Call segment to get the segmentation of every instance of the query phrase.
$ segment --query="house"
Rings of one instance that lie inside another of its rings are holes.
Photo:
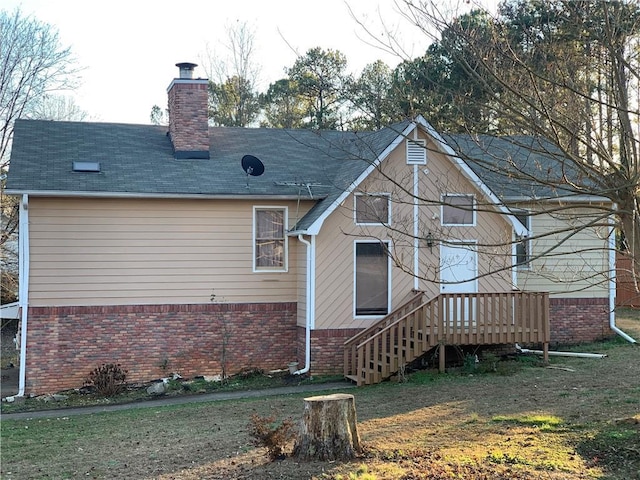
[[[297,361],[300,373],[343,373],[367,384],[397,369],[399,364],[412,358],[445,343],[512,344],[516,341],[543,345],[590,340],[611,334],[610,280],[576,289],[555,286],[554,279],[531,268],[539,260],[524,258],[543,246],[544,237],[523,249],[523,238],[539,233],[551,219],[532,216],[522,220],[522,210],[511,210],[497,194],[490,175],[484,179],[421,117],[372,132],[254,129],[209,127],[207,121],[207,79],[193,78],[194,64],[178,64],[181,74],[168,87],[170,126],[23,120],[16,121],[7,192],[21,196],[20,253],[20,302],[22,309],[21,392],[45,392],[81,385],[90,370],[103,363],[117,362],[129,370],[130,380],[148,380],[176,372],[184,376],[237,371],[243,367],[280,368]],[[585,233],[601,251],[594,269],[610,272],[607,238]],[[520,209],[530,207],[524,197],[510,199]],[[558,259],[544,268],[569,268]],[[374,357],[385,358],[391,363],[373,367]]]

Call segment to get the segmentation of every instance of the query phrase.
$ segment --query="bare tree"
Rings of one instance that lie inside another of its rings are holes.
[[[220,56],[214,52],[207,52],[207,58],[203,59],[203,64],[209,79],[210,117],[216,125],[245,127],[253,123],[258,115],[260,107],[257,89],[261,67],[255,62],[255,37],[254,32],[247,22],[233,24],[227,27],[227,39],[223,44],[227,52],[225,56]]]
[[[45,95],[69,89],[76,85],[75,75],[78,71],[75,66],[71,51],[68,47],[63,47],[60,43],[57,32],[54,28],[31,17],[25,17],[18,8],[11,14],[3,10],[0,14],[0,70],[0,152],[1,166],[4,170],[8,164],[8,153],[15,119],[34,114],[32,110]]]
[[[17,293],[17,251],[15,238],[18,226],[18,204],[16,198],[9,197],[4,194],[6,171],[9,167],[9,154],[15,120],[19,118],[60,118],[63,110],[67,118],[81,119],[85,115],[71,101],[65,101],[60,105],[53,95],[76,85],[75,75],[77,71],[70,49],[62,46],[54,28],[31,17],[25,17],[18,8],[12,13],[0,10],[0,175],[0,191],[2,226],[0,239],[2,282],[2,302],[15,300]]]
[[[36,119],[60,121],[85,121],[88,117],[88,113],[80,108],[72,97],[61,95],[44,95],[34,102],[34,106],[30,110],[27,117]]]
[[[439,99],[449,99],[448,116],[456,115],[457,131],[468,135],[447,137],[448,143],[462,152],[473,153],[465,159],[483,176],[490,176],[505,186],[517,184],[520,198],[534,218],[549,216],[560,220],[561,228],[546,233],[550,246],[538,253],[550,262],[564,253],[563,246],[570,245],[578,232],[591,229],[606,237],[614,224],[623,237],[628,252],[634,260],[635,275],[640,275],[640,91],[639,73],[640,5],[637,1],[564,1],[551,3],[532,0],[517,0],[501,3],[497,16],[480,9],[456,15],[440,10],[434,2],[418,0],[401,0],[397,6],[411,24],[420,28],[433,42],[430,52],[444,60],[437,92]],[[527,148],[533,155],[546,158],[545,162],[514,162],[512,152]],[[602,198],[602,202],[579,214],[575,209],[575,200],[587,198]],[[489,138],[476,133],[488,133],[510,143],[497,145]],[[515,192],[505,189],[502,196],[516,198]],[[390,38],[384,47],[393,51],[395,42]],[[592,278],[605,277],[606,272],[594,273]],[[582,275],[590,275],[586,268]]]

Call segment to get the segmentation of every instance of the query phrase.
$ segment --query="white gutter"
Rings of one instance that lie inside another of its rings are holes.
[[[637,344],[636,340],[624,332],[616,326],[615,308],[616,290],[616,248],[615,231],[612,217],[611,219],[611,225],[609,228],[608,244],[609,256],[609,269],[610,273],[609,280],[609,323],[611,330],[632,344]]]
[[[125,192],[108,192],[102,191],[98,192],[66,191],[53,190],[49,191],[44,190],[40,191],[36,190],[11,190],[7,189],[4,193],[15,195],[28,195],[42,197],[63,197],[86,198],[116,198],[139,199],[203,199],[226,200],[299,200],[301,195],[271,195],[231,194],[226,195],[222,194],[193,194],[171,193],[147,193]],[[314,196],[314,198],[303,198],[303,200],[318,200],[324,198],[324,196]]]
[[[28,194],[23,194],[20,204],[19,219],[19,301],[21,312],[20,362],[18,398],[24,396],[26,381],[26,360],[27,338],[28,316],[29,272],[29,230],[28,207]]]
[[[311,331],[315,322],[315,236],[311,236],[311,241],[306,241],[301,233],[297,238],[306,245],[306,274],[307,278],[306,287],[306,300],[305,353],[305,367],[294,372],[293,375],[299,375],[307,373],[310,369],[311,343]]]
[[[548,355],[569,357],[590,358],[604,358],[608,356],[605,354],[586,353],[574,352],[548,351]],[[516,348],[519,353],[530,354],[542,355],[545,353],[541,350],[533,350],[522,348],[516,343]]]

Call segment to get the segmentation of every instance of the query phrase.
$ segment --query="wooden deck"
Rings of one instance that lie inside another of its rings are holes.
[[[378,383],[397,373],[401,368],[435,347],[439,347],[440,370],[444,371],[444,347],[448,345],[492,345],[521,343],[526,344],[542,344],[546,355],[550,339],[549,318],[549,297],[547,292],[514,292],[467,294],[442,294],[427,300],[423,292],[417,292],[395,310],[375,324],[346,341],[344,348],[344,375],[362,385]]]

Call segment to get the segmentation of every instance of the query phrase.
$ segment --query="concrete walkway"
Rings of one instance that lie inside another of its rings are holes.
[[[171,405],[211,402],[247,398],[259,398],[263,397],[310,393],[323,391],[346,390],[354,388],[354,384],[346,381],[320,384],[310,384],[254,390],[240,391],[218,392],[206,394],[180,395],[170,397],[165,396],[152,400],[133,402],[124,404],[93,406],[24,412],[2,414],[2,420],[15,420],[66,417],[74,415],[83,415],[110,412],[138,408],[154,408]]]

